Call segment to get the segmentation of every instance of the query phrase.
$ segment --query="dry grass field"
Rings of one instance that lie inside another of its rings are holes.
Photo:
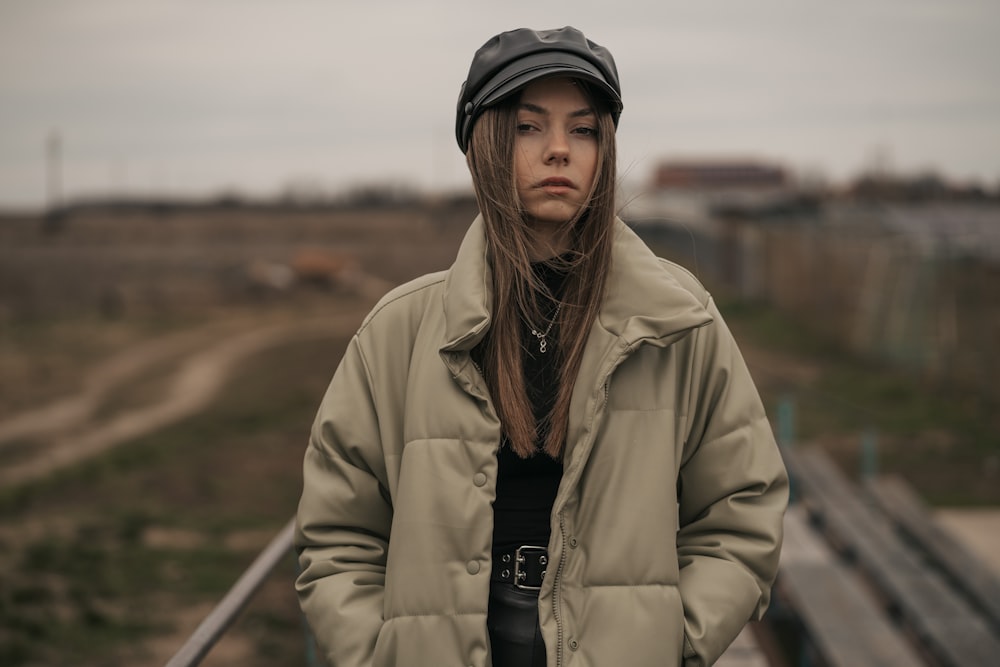
[[[162,665],[294,511],[299,492],[301,458],[311,418],[349,337],[384,288],[423,273],[448,267],[475,209],[470,201],[455,201],[407,207],[313,210],[224,207],[83,209],[50,223],[36,219],[0,219],[0,665]],[[774,312],[720,298],[771,412],[787,396],[797,402],[797,437],[824,444],[853,476],[858,468],[861,433],[878,432],[882,467],[904,473],[926,497],[942,504],[1000,505],[1000,429],[995,412],[963,392],[930,387],[887,369],[873,369],[815,338]],[[290,555],[203,665],[304,664],[302,621],[290,586],[296,567]],[[85,458],[60,458],[83,443],[107,443]],[[195,394],[198,405],[164,415],[162,406]],[[48,462],[21,479],[12,475],[34,462]]]
[[[393,284],[448,265],[474,212],[466,201],[418,209],[384,208],[372,211],[195,210],[191,211],[82,211],[49,230],[42,220],[5,220],[0,231],[0,573],[0,665],[162,665],[293,512],[299,491],[301,458],[312,416],[348,339],[376,298]],[[301,622],[289,583],[295,566],[291,555],[205,664],[269,664],[304,661]],[[203,403],[165,415],[162,406],[194,395]],[[82,442],[94,445],[91,457],[66,459],[62,451],[79,452]]]

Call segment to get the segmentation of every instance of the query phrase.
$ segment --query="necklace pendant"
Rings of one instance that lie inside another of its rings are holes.
[[[557,306],[552,318],[544,332],[540,332],[534,328],[531,329],[531,334],[537,338],[539,342],[539,352],[543,354],[547,352],[547,336],[550,332],[557,318],[562,306],[561,301]]]
[[[539,341],[539,349],[540,353],[545,353],[547,349],[547,331],[543,333],[539,332],[535,329],[532,329],[531,332]]]

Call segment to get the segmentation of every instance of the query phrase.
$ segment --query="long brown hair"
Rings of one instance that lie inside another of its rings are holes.
[[[554,350],[559,370],[556,400],[548,419],[537,425],[525,384],[521,338],[522,321],[541,324],[544,320],[538,295],[556,298],[532,271],[530,255],[534,234],[519,198],[513,166],[517,99],[486,110],[473,127],[467,158],[481,214],[484,218],[494,294],[491,327],[483,344],[483,367],[485,377],[510,445],[519,456],[526,458],[536,453],[536,442],[541,438],[544,451],[555,459],[562,455],[568,428],[570,401],[587,338],[602,302],[611,261],[615,208],[616,170],[615,125],[601,98],[580,82],[597,115],[598,159],[594,181],[587,204],[567,223],[570,252],[548,261],[567,275],[561,296],[562,306],[557,315],[558,344]]]

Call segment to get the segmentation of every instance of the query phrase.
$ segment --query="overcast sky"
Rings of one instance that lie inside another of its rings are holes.
[[[46,203],[46,144],[57,135],[62,155],[61,188],[64,198],[112,192],[201,196],[225,191],[270,197],[292,186],[334,193],[355,185],[389,180],[431,190],[467,186],[468,175],[453,136],[454,104],[474,51],[494,33],[516,27],[550,28],[573,24],[614,53],[621,76],[625,107],[619,131],[620,169],[632,181],[644,181],[664,159],[754,157],[839,181],[878,161],[903,173],[934,168],[955,179],[979,179],[990,187],[1000,183],[1000,6],[996,0],[792,0],[560,2],[505,0],[486,3],[452,0],[283,0],[0,0],[0,207],[37,207]]]

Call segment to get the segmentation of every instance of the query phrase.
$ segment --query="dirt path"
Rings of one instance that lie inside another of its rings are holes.
[[[123,351],[98,365],[85,378],[82,391],[77,395],[58,400],[45,406],[23,412],[0,422],[0,448],[12,441],[24,438],[40,438],[53,435],[79,425],[90,419],[104,397],[116,387],[141,375],[155,365],[191,352],[214,338],[233,334],[236,330],[233,326],[216,323],[197,330],[187,330],[140,343]]]
[[[211,402],[224,385],[230,374],[241,361],[270,347],[294,341],[337,336],[354,331],[367,311],[393,285],[373,275],[358,270],[353,276],[350,289],[360,299],[359,304],[328,317],[261,326],[246,318],[213,323],[196,330],[188,330],[138,344],[101,363],[89,373],[80,394],[0,420],[0,455],[7,449],[19,448],[17,460],[4,465],[0,471],[0,487],[25,483],[45,476],[56,470],[81,461],[121,444],[153,432],[199,411]],[[170,381],[166,396],[156,404],[126,410],[104,421],[93,419],[103,399],[116,389],[150,372],[154,367],[172,361],[177,369]]]
[[[336,336],[356,329],[363,312],[351,311],[331,317],[272,325],[239,333],[232,332],[233,327],[214,325],[141,344],[125,351],[96,368],[89,377],[81,394],[0,422],[0,451],[20,438],[43,438],[47,445],[0,469],[0,486],[7,486],[35,480],[63,467],[79,462],[121,444],[153,432],[199,411],[214,399],[231,373],[241,361],[270,347],[295,341]],[[177,358],[177,371],[173,374],[165,399],[155,404],[127,410],[103,422],[91,420],[92,414],[106,394],[156,364],[168,361]]]

